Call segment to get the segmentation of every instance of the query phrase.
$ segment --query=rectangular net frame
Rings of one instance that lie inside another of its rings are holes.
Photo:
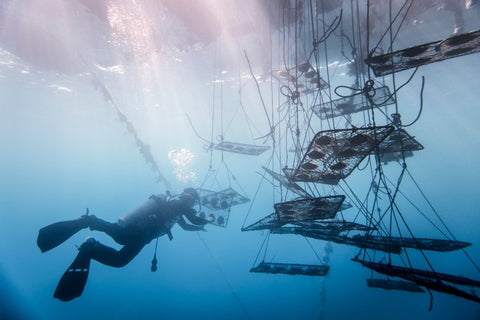
[[[283,171],[290,180],[296,181],[322,183],[327,184],[336,185],[340,180],[349,176],[365,157],[369,154],[394,130],[394,126],[385,126],[381,127],[373,127],[346,129],[330,130],[322,131],[317,133],[311,142],[302,160],[296,169],[284,168]]]
[[[291,68],[272,71],[272,76],[279,81],[282,85],[287,87],[293,92],[297,91],[303,94],[307,94],[315,92],[318,90],[323,90],[329,88],[329,84],[322,78],[320,76],[318,72],[310,63],[307,62]]]
[[[219,191],[215,191],[199,188],[197,191],[199,195],[201,207],[202,209],[199,215],[204,218],[208,216],[213,218],[212,224],[222,227],[227,227],[231,206],[237,205],[245,203],[249,201],[249,199],[236,192],[233,188],[229,188]]]
[[[480,30],[470,32],[453,36],[446,39],[436,41],[400,50],[390,53],[368,57],[365,61],[374,72],[377,77],[382,76],[409,69],[448,59],[470,54],[475,53],[480,51]]]
[[[366,98],[364,94],[357,94],[350,97],[346,97],[315,105],[311,107],[312,111],[321,119],[323,120],[364,111],[370,109],[372,105],[375,107],[380,107],[389,105],[395,103],[393,96],[387,86],[382,86],[374,89],[375,94],[368,99]]]
[[[280,273],[282,274],[297,275],[320,276],[327,276],[329,269],[329,265],[317,265],[303,264],[281,263],[272,263],[262,262],[258,265],[250,269],[250,272],[261,273],[269,273],[276,274]]]
[[[271,148],[268,146],[262,146],[246,144],[226,141],[223,141],[213,146],[214,149],[229,152],[247,155],[251,155],[256,156],[261,154]]]

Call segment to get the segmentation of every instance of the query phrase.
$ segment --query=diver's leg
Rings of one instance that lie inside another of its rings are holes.
[[[97,241],[92,238],[89,238],[80,246],[79,250],[87,252],[90,257],[95,260],[103,264],[114,267],[122,267],[129,263],[141,250],[145,244],[141,243],[128,244],[118,251],[110,247],[104,245]]]
[[[125,239],[123,229],[116,223],[108,222],[97,217],[93,215],[88,216],[88,226],[91,230],[103,232],[110,236],[113,240],[120,244],[125,244],[124,241]]]

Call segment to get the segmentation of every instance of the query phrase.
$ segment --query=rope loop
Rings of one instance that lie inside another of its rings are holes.
[[[300,92],[296,90],[294,91],[289,87],[285,85],[284,85],[280,87],[280,91],[282,95],[283,95],[291,100],[293,104],[299,104]]]
[[[393,113],[392,115],[391,113],[392,120],[392,124],[397,127],[400,127],[401,125],[401,115],[398,113]]]
[[[370,79],[366,81],[362,90],[363,94],[368,98],[372,98],[375,96],[376,92],[375,88],[374,87],[374,81]]]

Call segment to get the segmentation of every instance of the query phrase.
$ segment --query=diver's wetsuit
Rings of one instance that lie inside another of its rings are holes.
[[[177,222],[184,230],[191,231],[196,231],[201,230],[208,221],[195,215],[196,211],[189,205],[180,199],[166,201],[163,196],[154,196],[150,197],[147,201],[126,215],[119,219],[117,223],[111,223],[98,218],[94,216],[83,216],[82,219],[87,219],[87,223],[91,230],[101,231],[107,233],[114,241],[125,246],[118,251],[110,247],[106,246],[95,240],[89,239],[80,246],[80,250],[87,250],[91,258],[103,264],[115,267],[122,267],[129,263],[141,250],[144,246],[152,240],[160,236],[167,234],[171,240],[170,230]],[[193,225],[189,224],[183,219],[182,215],[186,216]]]

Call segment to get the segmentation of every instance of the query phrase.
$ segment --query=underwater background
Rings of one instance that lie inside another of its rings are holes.
[[[177,1],[124,1],[116,6],[108,1],[29,1],[1,0],[0,19],[0,318],[7,319],[390,319],[480,319],[480,304],[434,291],[433,309],[429,311],[430,295],[368,288],[365,280],[373,272],[352,261],[359,248],[289,235],[272,236],[266,261],[318,263],[318,256],[331,267],[326,278],[249,272],[265,238],[266,231],[241,232],[241,228],[273,212],[273,204],[281,199],[267,186],[259,189],[260,173],[271,155],[269,151],[257,157],[210,150],[198,135],[216,143],[221,132],[230,141],[259,144],[270,129],[245,57],[247,52],[269,110],[276,109],[283,96],[270,93],[273,81],[265,74],[265,52],[279,52],[253,31],[239,35],[239,30],[226,29],[237,15],[249,13],[249,22],[257,20],[258,1],[247,1],[242,5],[229,1]],[[405,123],[413,120],[418,112],[421,75],[425,76],[422,116],[408,131],[426,148],[407,160],[408,168],[456,238],[473,244],[466,249],[473,260],[480,263],[480,219],[478,207],[480,172],[480,55],[476,53],[420,67],[412,81],[400,91],[398,97]],[[113,222],[153,195],[168,190],[147,161],[151,155],[174,195],[191,186],[219,190],[231,187],[250,198],[251,202],[232,207],[226,228],[208,224],[205,232],[187,232],[175,225],[172,242],[166,237],[158,238],[158,272],[152,273],[149,266],[156,246],[153,240],[133,261],[121,269],[91,262],[89,280],[81,297],[66,303],[52,297],[58,280],[76,256],[78,246],[89,236],[107,245],[121,248],[106,235],[84,229],[55,249],[42,254],[36,245],[37,230],[50,223],[80,217],[88,207],[91,214]],[[400,33],[396,49],[449,37],[453,33],[454,15],[434,8],[423,15],[423,24],[412,24]],[[442,269],[478,280],[480,275],[461,252],[433,254],[432,261]],[[336,43],[329,48],[331,68],[337,68],[331,83],[351,85],[347,68]],[[149,151],[143,150],[93,80],[102,82]],[[465,11],[465,31],[479,29],[480,13],[479,4]],[[362,174],[354,171],[348,179],[359,192],[371,185]],[[105,37],[105,11],[115,36]],[[397,83],[404,83],[412,72],[398,73]],[[254,123],[260,134],[250,135],[247,122]],[[214,16],[217,25],[207,28],[202,24],[212,20]],[[420,224],[418,232],[428,236],[429,231]],[[161,5],[175,14],[158,13]],[[404,191],[415,192],[410,184],[405,184]],[[207,13],[197,11],[203,6],[209,7]],[[189,8],[189,16],[180,8]],[[345,216],[356,214],[345,210]],[[350,1],[343,2],[350,9]]]

